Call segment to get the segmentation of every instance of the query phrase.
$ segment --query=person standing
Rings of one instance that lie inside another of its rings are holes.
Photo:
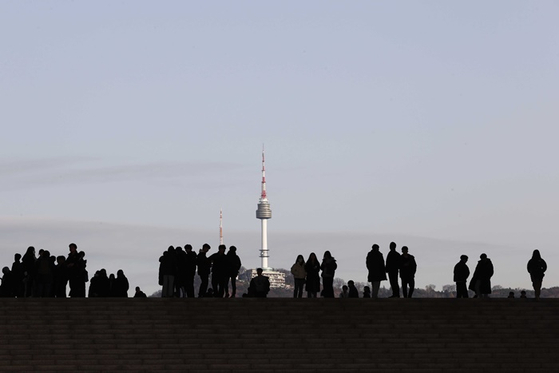
[[[378,294],[380,287],[380,282],[386,280],[386,269],[384,259],[382,254],[379,249],[379,244],[373,244],[371,251],[367,254],[366,261],[366,266],[369,272],[368,275],[368,280],[372,285],[372,298],[378,298]]]
[[[494,273],[494,268],[492,263],[485,253],[480,255],[480,259],[477,264],[472,277],[469,288],[475,291],[476,297],[480,298],[482,297],[486,298],[491,292],[491,278]]]
[[[296,261],[291,268],[291,272],[294,278],[294,289],[293,298],[302,298],[303,288],[305,283],[305,279],[307,274],[305,268],[305,263],[303,255],[298,255]]]
[[[211,248],[209,244],[205,243],[198,253],[197,258],[198,275],[199,275],[201,282],[199,289],[198,296],[200,298],[206,296],[208,285],[211,266],[211,262],[207,256],[207,253]]]
[[[225,253],[226,247],[225,245],[218,245],[218,252],[210,256],[210,260],[212,267],[212,286],[214,294],[214,297],[223,298],[225,293],[225,287],[229,276],[228,271],[229,270],[227,261],[227,257]]]
[[[306,281],[306,289],[308,298],[316,298],[318,293],[320,292],[320,278],[319,274],[320,270],[320,264],[315,253],[311,252],[307,261],[305,264],[305,270],[307,274]]]
[[[117,275],[114,281],[113,286],[113,292],[115,297],[128,297],[129,283],[129,282],[124,273],[122,269],[117,270]]]
[[[25,297],[30,297],[35,295],[35,281],[36,275],[35,270],[36,252],[34,246],[29,246],[26,251],[22,258],[22,266],[24,274],[24,285],[25,289],[24,294]]]
[[[323,289],[322,294],[324,298],[334,298],[333,282],[336,268],[337,270],[337,264],[335,259],[329,251],[325,251],[322,262],[320,268],[322,271],[321,275],[323,279]]]
[[[23,265],[21,261],[21,254],[17,253],[14,256],[14,261],[11,268],[11,273],[13,280],[13,285],[14,291],[13,289],[14,296],[19,298],[24,296],[25,292],[25,286],[24,279],[25,277],[24,272]]]
[[[392,291],[392,296],[389,298],[400,298],[400,290],[398,280],[398,274],[400,267],[401,258],[400,254],[396,250],[396,243],[391,241],[390,246],[390,250],[387,255],[386,264],[386,270]]]
[[[176,259],[175,254],[174,246],[170,246],[163,254],[159,259],[160,265],[159,271],[160,285],[162,285],[162,297],[174,297],[174,288],[175,278],[177,271]]]
[[[236,294],[236,281],[238,274],[239,276],[239,271],[242,265],[240,258],[236,253],[237,249],[235,246],[230,246],[228,253],[226,254],[227,258],[227,263],[228,267],[227,278],[225,288],[226,293],[225,297],[235,298]],[[231,295],[228,291],[229,286],[228,284],[230,280],[231,286]]]
[[[185,286],[186,296],[190,298],[195,298],[194,285],[194,278],[196,273],[196,269],[197,255],[193,250],[192,245],[186,244],[184,247],[186,256],[185,261],[186,259],[185,270]]]
[[[85,253],[77,251],[77,246],[74,242],[69,245],[69,253],[65,262],[66,264],[70,288],[70,292],[69,293],[70,297],[78,297],[80,298],[85,297],[86,268],[86,263],[84,259]]]
[[[400,276],[402,283],[402,290],[404,298],[411,298],[414,291],[415,281],[415,276],[417,265],[414,256],[409,254],[407,245],[402,247],[401,263],[400,272]]]
[[[528,261],[527,268],[530,275],[533,286],[535,293],[535,298],[538,299],[540,298],[541,289],[544,275],[547,269],[547,265],[545,261],[541,257],[540,251],[536,249],[533,252],[532,258]]]
[[[469,256],[463,255],[460,256],[460,261],[455,265],[454,270],[454,281],[456,284],[456,293],[457,291],[456,298],[468,298],[468,290],[466,285],[467,279],[470,275],[470,271],[467,265],[468,257]]]

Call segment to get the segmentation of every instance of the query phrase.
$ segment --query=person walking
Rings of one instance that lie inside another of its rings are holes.
[[[535,249],[533,252],[532,258],[528,261],[527,268],[530,275],[535,294],[535,298],[539,300],[542,286],[543,278],[547,269],[547,265],[545,261],[541,257],[539,250]]]

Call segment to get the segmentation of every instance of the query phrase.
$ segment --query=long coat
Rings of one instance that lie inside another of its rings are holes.
[[[480,280],[480,290],[481,294],[491,294],[491,282],[490,280],[494,273],[494,268],[490,258],[485,259],[481,259],[479,260],[471,280],[469,287],[470,290],[476,290],[475,287],[477,281]]]
[[[320,269],[320,265],[317,260],[316,262],[307,261],[305,265],[305,269],[307,273],[306,288],[306,292],[316,293],[320,292],[320,278],[319,273]]]
[[[371,250],[368,254],[366,260],[366,266],[369,271],[368,276],[368,282],[377,282],[382,281],[387,279],[386,275],[386,271],[384,259],[383,255],[380,251],[376,250]]]

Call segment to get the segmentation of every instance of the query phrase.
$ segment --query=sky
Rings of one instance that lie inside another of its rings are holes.
[[[337,278],[366,282],[364,259],[374,242],[386,256],[390,241],[407,246],[418,262],[417,286],[452,284],[452,269],[461,254],[469,255],[472,272],[482,251],[495,263],[494,285],[531,288],[526,265],[536,247],[550,266],[543,287],[559,285],[558,261],[559,175],[557,171],[559,100],[559,3],[552,1],[503,1],[484,2],[404,1],[206,2],[164,1],[25,1],[0,3],[0,265],[10,266],[14,255],[31,245],[66,255],[70,241],[86,252],[90,274],[103,267],[111,274],[122,268],[133,286],[141,286],[148,294],[157,290],[158,257],[170,245],[192,244],[196,250],[206,241],[215,249],[219,243],[219,210],[223,209],[224,242],[237,247],[245,268],[259,267],[260,223],[254,216],[260,194],[261,150],[265,146],[267,190],[273,218],[268,222],[270,266],[289,269],[297,255],[330,250],[338,262]]]

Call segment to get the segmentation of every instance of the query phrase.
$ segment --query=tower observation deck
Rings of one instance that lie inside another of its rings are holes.
[[[271,209],[267,197],[266,191],[265,168],[265,161],[264,148],[262,151],[262,171],[261,194],[256,212],[256,218],[261,220],[261,250],[260,248],[261,267],[264,269],[269,269],[268,259],[269,257],[267,243],[267,220],[272,218],[272,214]]]

